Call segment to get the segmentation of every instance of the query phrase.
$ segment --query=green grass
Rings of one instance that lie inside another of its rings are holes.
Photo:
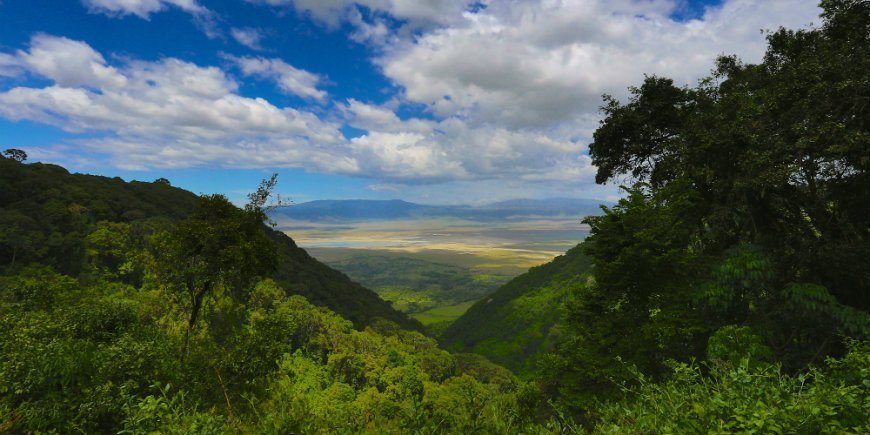
[[[451,322],[466,312],[476,301],[467,301],[458,304],[433,308],[429,310],[414,314],[412,314],[412,317],[420,321],[425,326],[429,326],[437,323],[446,322]]]
[[[457,253],[451,256],[441,252],[397,252],[385,250],[330,248],[319,248],[311,252],[331,266],[345,273],[354,280],[373,290],[397,309],[409,314],[424,313],[436,308],[446,308],[446,312],[435,312],[436,318],[429,323],[445,322],[443,314],[455,312],[448,307],[481,299],[512,278],[523,271],[518,268],[507,273],[490,269],[482,270],[478,269],[479,264],[493,260],[483,256]],[[451,321],[459,315],[446,314]]]

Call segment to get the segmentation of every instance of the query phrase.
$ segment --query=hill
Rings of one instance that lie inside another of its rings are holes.
[[[426,205],[397,200],[317,200],[278,208],[272,212],[272,217],[308,221],[340,221],[395,220],[442,218],[453,218],[480,221],[491,221],[540,217],[579,217],[601,214],[600,205],[609,205],[607,202],[589,199],[552,198],[550,199],[522,199],[505,201],[475,206],[467,205]]]
[[[445,330],[440,339],[441,344],[451,350],[477,353],[520,374],[529,374],[534,370],[537,358],[552,347],[554,327],[559,320],[563,302],[572,291],[584,285],[588,278],[589,260],[581,251],[583,245],[578,245],[549,263],[532,268],[526,273],[517,277],[500,287],[493,293],[475,304]]]
[[[0,268],[11,268],[33,262],[51,265],[64,275],[77,276],[83,271],[85,252],[85,237],[96,223],[101,221],[133,223],[143,231],[161,222],[173,222],[182,219],[191,212],[198,198],[195,194],[172,186],[165,182],[126,182],[121,179],[71,173],[59,166],[41,163],[21,164],[10,159],[0,159],[0,242]],[[354,282],[350,278],[312,258],[289,237],[269,228],[267,233],[276,243],[281,261],[274,278],[292,293],[304,296],[315,304],[325,306],[362,327],[379,318],[391,320],[406,328],[421,329],[419,323],[394,309],[373,292]]]

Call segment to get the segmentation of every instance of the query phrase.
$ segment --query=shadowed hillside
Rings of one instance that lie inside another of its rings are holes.
[[[22,266],[33,261],[53,265],[59,272],[74,276],[82,271],[85,254],[85,237],[94,224],[101,221],[133,223],[143,233],[162,222],[174,222],[188,215],[196,203],[198,197],[192,193],[172,186],[165,182],[125,182],[121,179],[70,173],[60,166],[39,163],[22,164],[10,159],[0,159],[0,222],[4,231],[0,236],[9,243],[0,243],[0,267]],[[289,237],[277,231],[269,230],[268,234],[277,244],[281,262],[274,277],[292,293],[303,295],[315,304],[328,307],[361,327],[380,317],[394,321],[407,328],[420,329],[420,324],[397,311],[371,291],[352,281],[345,275],[313,259]]]
[[[515,278],[502,286],[489,296],[478,302],[446,329],[440,340],[445,347],[452,350],[478,353],[521,374],[528,374],[533,371],[538,357],[552,346],[553,327],[560,320],[563,303],[570,292],[582,287],[588,278],[589,260],[581,251],[581,244],[549,263],[532,268],[526,273]]]

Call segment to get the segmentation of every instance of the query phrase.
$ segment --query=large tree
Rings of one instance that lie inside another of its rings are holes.
[[[823,23],[819,28],[796,31],[781,29],[768,35],[768,50],[760,65],[745,64],[733,57],[720,57],[713,75],[693,88],[675,86],[668,78],[648,77],[626,103],[606,96],[603,119],[589,151],[598,170],[596,182],[630,182],[629,195],[603,216],[586,220],[593,227],[585,248],[594,265],[595,284],[577,294],[568,307],[566,337],[550,380],[567,393],[593,396],[603,377],[619,378],[614,356],[651,374],[663,372],[666,359],[703,357],[706,337],[725,325],[747,325],[760,334],[787,368],[796,369],[843,350],[840,335],[867,336],[870,304],[870,71],[870,2],[863,0],[823,0]]]
[[[164,239],[158,251],[158,273],[171,289],[181,295],[188,313],[188,319],[182,351],[182,357],[187,352],[190,335],[199,320],[204,302],[217,289],[223,290],[235,299],[242,300],[256,280],[274,271],[277,264],[276,248],[265,232],[264,222],[266,216],[263,208],[273,185],[274,180],[251,197],[251,203],[243,209],[235,206],[224,195],[203,195],[191,215],[179,223]]]

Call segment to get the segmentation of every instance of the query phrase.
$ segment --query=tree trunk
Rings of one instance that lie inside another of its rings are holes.
[[[181,352],[181,359],[184,360],[188,354],[189,348],[189,341],[191,333],[197,323],[199,315],[204,299],[210,288],[211,284],[210,282],[206,282],[201,289],[193,293],[191,310]]]

